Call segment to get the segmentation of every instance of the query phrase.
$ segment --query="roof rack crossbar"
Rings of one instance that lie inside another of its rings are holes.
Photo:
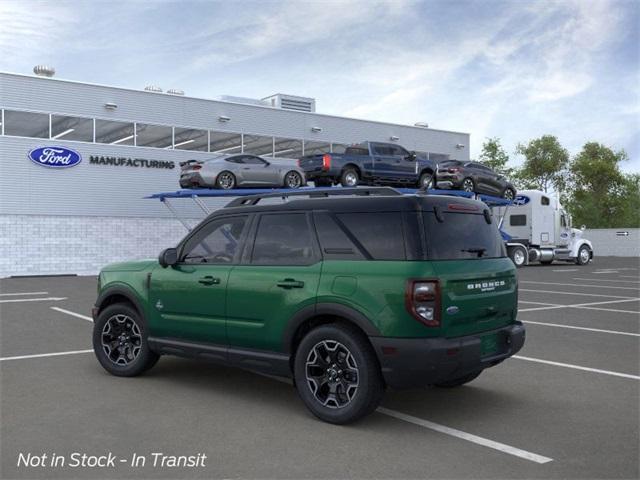
[[[255,205],[265,198],[280,198],[284,199],[290,197],[306,196],[312,198],[327,198],[331,196],[344,196],[348,195],[367,196],[402,196],[402,193],[391,187],[343,188],[330,188],[319,190],[307,191],[299,190],[295,190],[285,193],[275,193],[261,194],[239,197],[227,204],[225,208],[241,206],[250,206]]]

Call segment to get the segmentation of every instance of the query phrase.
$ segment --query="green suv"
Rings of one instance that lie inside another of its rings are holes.
[[[484,203],[464,198],[426,195],[403,195],[391,188],[336,188],[331,191],[288,193],[289,201],[271,201],[282,194],[255,195],[236,199],[201,222],[176,247],[164,250],[158,259],[109,265],[100,272],[94,315],[93,345],[98,360],[107,371],[118,376],[136,376],[151,368],[164,353],[218,362],[270,374],[292,377],[303,403],[320,419],[337,424],[352,422],[376,410],[385,389],[433,386],[454,387],[470,382],[486,368],[496,365],[522,348],[526,332],[517,317],[517,284],[515,267],[507,255],[497,227]]]

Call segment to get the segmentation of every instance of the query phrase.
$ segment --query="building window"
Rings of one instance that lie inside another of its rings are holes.
[[[49,114],[4,110],[4,135],[17,136],[49,139]]]
[[[159,148],[171,148],[173,143],[173,132],[171,127],[156,125],[136,123],[136,146],[152,147]]]
[[[331,150],[331,144],[326,142],[304,141],[304,155],[311,155],[329,153]]]
[[[176,127],[174,130],[174,148],[181,150],[204,151],[204,152],[208,151],[208,133],[206,130],[202,130],[183,128]]]
[[[244,153],[263,156],[273,156],[273,137],[262,136],[256,135],[248,135],[244,134]]]
[[[302,157],[302,141],[300,140],[283,138],[276,137],[274,140],[274,148],[275,146],[273,157],[297,159]]]
[[[134,124],[132,123],[116,121],[95,119],[95,141],[98,143],[125,145],[134,145]]]
[[[93,142],[93,119],[58,115],[52,115],[51,120],[51,139],[56,139],[87,142]]]
[[[225,132],[210,131],[210,153],[229,154],[242,153],[242,136],[241,134]]]

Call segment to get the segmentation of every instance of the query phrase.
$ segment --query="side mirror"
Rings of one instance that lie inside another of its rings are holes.
[[[406,157],[408,161],[415,161],[417,157],[415,151],[411,151],[407,157]]]
[[[164,268],[177,264],[178,259],[177,248],[167,248],[160,253],[159,258],[159,264]]]
[[[586,225],[583,225],[579,228],[583,231],[586,230]]]
[[[267,167],[271,165],[271,163],[265,160],[265,165],[263,166]]]

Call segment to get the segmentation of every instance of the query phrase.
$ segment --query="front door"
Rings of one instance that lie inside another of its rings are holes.
[[[272,167],[267,161],[259,157],[251,155],[245,155],[243,158],[243,176],[246,180],[247,184],[264,185],[279,185],[279,180],[277,174],[277,169]]]
[[[247,254],[243,256],[242,264],[233,268],[228,281],[227,308],[227,333],[229,346],[264,350],[281,351],[284,328],[296,312],[305,307],[315,304],[322,264],[309,213],[287,213],[264,213],[255,223],[255,235],[250,233],[249,238],[256,238],[253,245],[247,245]]]
[[[179,252],[179,263],[173,267],[159,268],[152,273],[149,290],[151,329],[159,336],[219,344],[226,344],[226,291],[230,273],[239,259],[242,236],[247,224],[248,215],[218,218],[200,226],[187,238]]]

